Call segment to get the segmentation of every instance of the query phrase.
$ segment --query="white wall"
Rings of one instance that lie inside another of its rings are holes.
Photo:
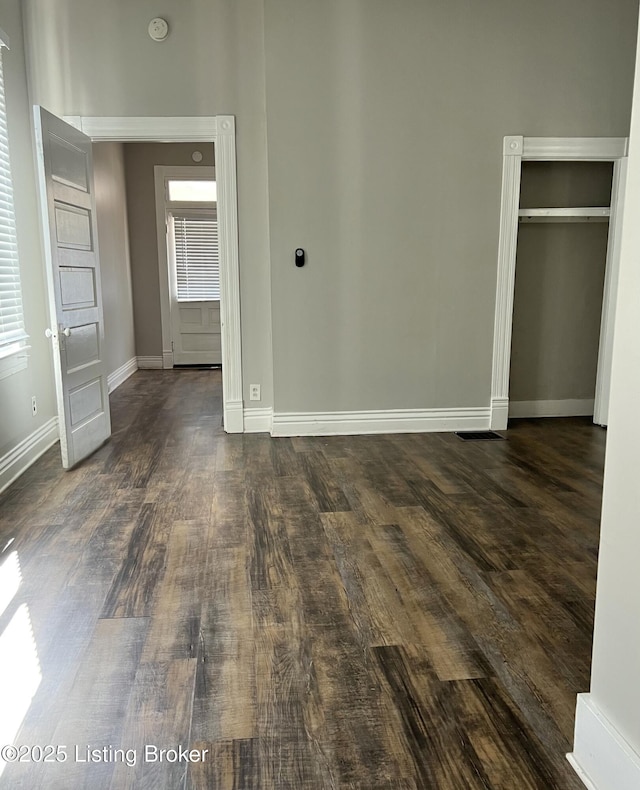
[[[262,406],[272,405],[272,377],[268,217],[267,196],[263,18],[263,0],[190,0],[178,3],[167,0],[24,0],[32,73],[33,99],[57,115],[142,115],[177,116],[229,114],[236,115],[239,218],[239,245],[242,315],[242,340],[244,396],[248,402],[248,384],[262,384]],[[172,30],[168,39],[161,43],[152,42],[147,33],[148,22],[156,16],[166,17]]]
[[[597,790],[623,790],[640,787],[640,575],[637,568],[640,558],[640,421],[637,416],[640,397],[640,217],[640,61],[637,65],[629,159],[629,174],[626,197],[614,342],[609,425],[608,431],[597,589],[591,689],[589,701],[608,721],[628,747],[627,756],[620,755],[613,766],[610,761],[609,745],[604,729],[587,744],[592,716],[586,708],[578,711],[575,756],[593,777]],[[636,772],[632,770],[633,752],[637,761]],[[625,772],[635,784],[624,783]]]
[[[105,336],[105,358],[108,374],[112,374],[136,356],[134,328],[130,256],[123,144],[114,143],[101,143],[93,145],[94,186],[100,260]]]
[[[2,468],[8,454],[49,422],[56,414],[50,342],[43,334],[48,326],[41,238],[38,231],[40,218],[37,202],[33,158],[30,108],[28,99],[20,8],[20,0],[0,0],[0,26],[9,35],[11,48],[2,52],[8,119],[8,127],[15,205],[19,257],[26,329],[30,337],[29,361],[26,369],[0,381],[0,490],[12,474],[12,467],[6,470],[7,477],[2,476]],[[31,411],[31,399],[34,394],[37,400],[38,413],[34,418]]]

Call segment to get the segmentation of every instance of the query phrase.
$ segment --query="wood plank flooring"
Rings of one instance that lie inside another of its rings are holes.
[[[25,718],[4,736],[15,745],[66,746],[67,761],[11,763],[0,776],[3,789],[340,790],[581,790],[564,756],[571,748],[576,693],[588,690],[605,432],[583,419],[516,421],[504,442],[464,443],[452,434],[276,439],[263,435],[225,435],[221,428],[219,371],[139,371],[112,395],[113,439],[77,469],[63,473],[55,446],[0,498],[0,588],[10,600],[0,599],[0,662],[21,656],[9,682],[5,671],[0,726],[8,727],[10,704]],[[203,762],[144,760],[147,746],[206,750]],[[7,581],[17,558],[22,579],[13,597]],[[27,671],[36,654],[40,673],[35,695]],[[13,627],[21,616],[32,630]]]

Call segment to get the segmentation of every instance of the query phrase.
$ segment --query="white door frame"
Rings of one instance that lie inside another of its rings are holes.
[[[163,368],[169,369],[174,367],[171,316],[171,295],[169,261],[167,245],[167,214],[165,182],[167,178],[178,178],[183,177],[189,179],[200,178],[210,180],[215,180],[215,167],[198,165],[188,166],[175,166],[155,165],[154,170],[155,200],[160,290],[162,335],[163,343]]]
[[[509,405],[509,382],[520,192],[521,169],[522,161],[610,161],[614,163],[605,282],[603,302],[596,388],[596,411],[593,422],[606,425],[607,419],[611,352],[620,244],[622,213],[627,164],[628,138],[544,138],[517,136],[505,136],[504,141],[501,204],[491,390],[491,429],[502,430],[507,428]]]
[[[224,430],[229,433],[242,433],[244,429],[242,376],[237,201],[235,117],[228,115],[205,117],[95,117],[75,116],[64,119],[89,136],[95,142],[213,142],[214,146],[218,209],[218,225],[220,252],[221,301],[221,330]],[[170,331],[163,315],[163,361],[171,351]]]

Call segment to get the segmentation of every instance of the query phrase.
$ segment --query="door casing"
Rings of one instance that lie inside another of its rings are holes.
[[[606,425],[608,420],[608,402],[611,367],[611,356],[624,197],[627,165],[628,138],[546,138],[515,136],[505,136],[503,146],[503,164],[501,205],[491,387],[490,426],[495,430],[507,429],[509,406],[509,382],[519,210],[521,169],[522,161],[609,161],[614,163],[606,268],[598,359],[594,420],[597,424]]]
[[[221,332],[224,430],[229,433],[242,433],[244,429],[241,344],[237,196],[235,117],[230,115],[203,117],[145,117],[67,116],[65,120],[85,133],[95,142],[205,142],[214,144],[215,166],[217,188],[221,291]],[[171,333],[168,309],[168,282],[165,282],[166,298],[161,294],[163,365],[171,359]]]

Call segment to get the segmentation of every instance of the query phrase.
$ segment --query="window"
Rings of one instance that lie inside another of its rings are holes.
[[[206,202],[215,203],[217,199],[217,195],[216,182],[212,180],[178,180],[170,179],[167,181],[168,191],[168,200],[171,202]]]
[[[8,141],[6,110],[1,54],[0,55],[0,379],[26,366],[26,342],[28,337],[25,331],[24,323],[13,197]],[[0,54],[3,47],[7,47],[7,39],[4,33],[0,30]]]
[[[220,300],[220,277],[217,218],[212,214],[185,214],[182,215],[173,214],[173,232],[177,287],[177,298],[178,302]]]

